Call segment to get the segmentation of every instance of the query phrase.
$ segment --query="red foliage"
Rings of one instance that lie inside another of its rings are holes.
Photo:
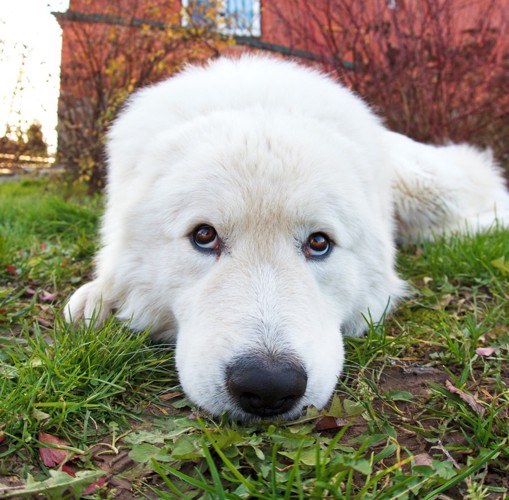
[[[18,273],[16,268],[14,265],[8,264],[4,266],[7,273],[13,276],[17,276]]]
[[[39,452],[41,459],[45,466],[49,467],[53,467],[61,463],[69,457],[69,453],[68,451],[51,447],[45,448],[39,448]],[[70,443],[62,440],[52,435],[43,432],[39,432],[38,438],[41,443],[45,443],[52,444],[56,446],[70,446]]]
[[[82,495],[90,495],[95,493],[96,489],[102,488],[107,482],[106,476],[103,476],[98,479],[89,485],[82,493]],[[73,466],[67,464],[62,466],[61,470],[66,473],[72,477],[75,477],[79,469]]]
[[[209,33],[202,27],[182,27],[180,1],[168,2],[160,0],[115,0],[98,2],[94,0],[72,0],[68,11],[57,16],[63,29],[63,45],[59,115],[59,157],[74,173],[89,184],[92,191],[102,186],[104,174],[104,134],[125,98],[136,89],[167,77],[182,68],[186,63],[199,61],[219,55],[219,48],[229,43],[217,34]]]
[[[509,161],[509,146],[506,139],[509,133],[509,25],[505,0],[369,0],[363,3],[356,0],[294,0],[292,9],[288,9],[288,0],[275,0],[267,7],[278,17],[280,34],[293,47],[313,52],[321,63],[346,84],[361,95],[385,118],[389,127],[423,142],[465,141],[494,148],[499,158]]]

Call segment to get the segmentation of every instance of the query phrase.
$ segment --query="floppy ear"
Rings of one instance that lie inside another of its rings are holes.
[[[111,301],[105,300],[103,293],[103,288],[98,279],[81,286],[71,297],[65,306],[64,311],[64,317],[68,323],[76,323],[80,320],[84,320],[87,325],[93,322],[96,327],[100,327],[113,309],[114,305]]]

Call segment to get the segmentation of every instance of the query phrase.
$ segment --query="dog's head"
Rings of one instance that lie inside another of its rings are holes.
[[[153,139],[139,168],[146,169],[147,184],[135,188],[142,196],[129,217],[129,251],[123,259],[124,278],[131,283],[123,314],[143,326],[151,320],[155,330],[168,330],[170,322],[175,325],[177,367],[183,388],[192,401],[216,415],[226,412],[233,418],[244,420],[263,418],[296,418],[306,405],[325,406],[334,389],[344,361],[342,332],[357,334],[364,328],[363,312],[379,317],[386,307],[390,296],[398,296],[402,287],[393,270],[389,186],[365,165],[373,161],[355,144],[317,122],[252,109],[249,113],[232,111],[211,115]]]

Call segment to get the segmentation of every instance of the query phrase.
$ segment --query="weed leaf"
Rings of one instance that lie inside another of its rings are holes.
[[[37,481],[28,473],[26,485],[22,487],[5,487],[0,482],[0,496],[3,498],[30,498],[36,495],[41,495],[46,498],[55,499],[63,498],[63,494],[67,489],[71,490],[75,498],[80,498],[83,491],[99,478],[103,476],[103,472],[97,471],[80,471],[74,477],[62,471],[56,470],[49,470],[50,477],[42,481]]]
[[[504,275],[509,274],[509,262],[506,262],[506,260],[504,256],[498,258],[491,261],[491,264],[497,269]]]

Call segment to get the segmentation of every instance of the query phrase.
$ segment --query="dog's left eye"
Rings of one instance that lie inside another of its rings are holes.
[[[322,258],[328,255],[332,249],[332,243],[330,239],[326,234],[322,233],[314,233],[309,236],[305,245],[304,246],[304,253],[307,259],[311,259],[318,258]]]
[[[220,240],[215,229],[211,226],[207,225],[200,225],[194,229],[191,236],[191,240],[193,244],[197,249],[201,251],[210,252],[214,253],[220,251]]]

